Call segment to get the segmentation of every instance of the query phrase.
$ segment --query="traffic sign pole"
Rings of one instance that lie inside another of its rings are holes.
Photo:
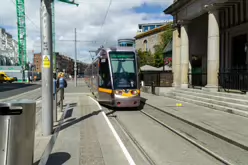
[[[52,15],[51,6],[52,0],[41,0],[41,16],[41,40],[42,68],[42,130],[43,136],[48,136],[52,134],[53,132],[53,80],[52,76],[53,70],[53,61],[52,40]]]

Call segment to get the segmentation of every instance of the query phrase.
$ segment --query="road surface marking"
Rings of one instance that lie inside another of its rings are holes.
[[[115,130],[109,120],[103,110],[102,112],[101,112],[104,117],[104,118],[106,121],[112,132],[120,146],[122,150],[130,165],[136,165],[128,151],[123,143]],[[90,98],[91,99],[97,104],[100,110],[102,110],[102,108],[98,102],[96,100],[89,96]]]

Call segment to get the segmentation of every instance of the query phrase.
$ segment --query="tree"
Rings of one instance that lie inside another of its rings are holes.
[[[154,46],[155,51],[154,56],[155,61],[154,62],[154,66],[156,67],[160,67],[164,65],[164,62],[163,51],[167,44],[172,40],[173,30],[174,29],[170,28],[168,29],[164,32],[161,34],[160,38],[160,42],[159,44]]]
[[[155,45],[154,47],[155,51],[154,56],[154,65],[155,67],[159,67],[163,66],[163,46],[159,45]]]

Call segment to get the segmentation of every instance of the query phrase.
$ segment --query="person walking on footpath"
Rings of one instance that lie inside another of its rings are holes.
[[[58,77],[56,85],[57,85],[57,89],[58,87],[60,91],[60,100],[63,102],[59,103],[61,107],[61,103],[63,107],[64,93],[64,88],[68,87],[67,86],[67,82],[65,78],[64,77],[64,73],[60,73]]]

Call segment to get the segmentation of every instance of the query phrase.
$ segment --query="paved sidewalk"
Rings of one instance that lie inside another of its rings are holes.
[[[162,96],[158,96],[142,92],[141,95],[145,103],[152,106],[160,109],[170,114],[186,121],[187,122],[197,126],[217,136],[230,140],[231,142],[241,146],[244,148],[248,149],[248,141],[247,139],[248,135],[248,131],[247,127],[248,123],[248,119],[247,118],[212,109],[192,104],[177,100]],[[182,103],[182,107],[177,107],[176,104],[178,103]]]
[[[47,154],[50,154],[46,165],[60,165],[64,164],[69,165],[125,165],[129,164],[124,154],[109,127],[97,103],[90,98],[91,94],[85,83],[81,82],[78,85],[76,88],[72,82],[68,82],[68,86],[65,92],[65,99],[64,104],[67,105],[64,112],[62,124],[58,126],[58,136],[54,138],[55,143],[54,146],[48,144],[48,148],[52,148],[52,152]],[[39,161],[37,159],[35,165],[38,165]]]

